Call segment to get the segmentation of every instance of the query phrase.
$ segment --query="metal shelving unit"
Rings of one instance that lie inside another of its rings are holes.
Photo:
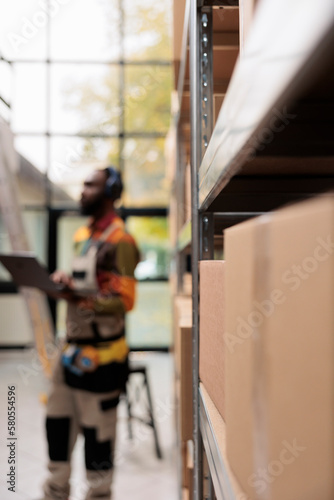
[[[217,242],[221,248],[225,228],[293,201],[311,196],[334,187],[334,6],[332,0],[320,0],[316,4],[310,0],[299,0],[291,4],[290,0],[258,0],[257,10],[243,51],[237,62],[229,82],[218,78],[223,72],[215,52],[217,40],[223,40],[235,45],[235,35],[216,36],[217,18],[221,23],[238,10],[238,2],[190,0],[189,21],[189,51],[184,43],[183,58],[183,81],[179,80],[178,92],[180,108],[176,121],[179,132],[185,120],[190,119],[190,134],[187,145],[183,134],[179,141],[190,156],[192,201],[191,220],[181,226],[177,240],[177,253],[182,256],[188,252],[191,243],[193,319],[193,344],[194,500],[208,499],[229,500],[236,499],[229,467],[219,446],[206,399],[199,385],[199,291],[198,260],[214,259]],[[213,97],[217,89],[226,92],[218,119],[213,127]],[[190,88],[190,116],[186,116],[188,93]],[[208,476],[204,471],[206,462],[209,470]]]
[[[229,475],[216,438],[215,432],[206,403],[205,398],[200,388],[199,391],[199,402],[200,406],[199,410],[200,418],[200,430],[211,474],[217,500],[238,500],[236,497],[229,479]]]
[[[286,106],[302,92],[306,81],[312,79],[312,74],[321,70],[322,65],[330,55],[333,48],[333,7],[329,1],[322,2],[322,8],[310,0],[303,4],[303,16],[296,10],[290,14],[290,22],[285,26],[284,37],[280,37],[280,31],[286,20],[286,11],[283,4],[263,1],[260,6],[245,53],[236,66],[224,104],[209,145],[206,151],[199,170],[199,196],[200,210],[206,210],[230,181],[242,168],[244,175],[265,165],[272,154],[269,147],[265,148],[264,155],[255,152],[262,139],[265,146],[273,142],[276,134],[278,139],[295,119],[301,111],[300,107],[292,113]],[[304,149],[308,146],[304,143],[295,145],[295,151],[289,151],[289,155],[295,155],[302,153],[298,146]],[[294,171],[298,174],[303,173],[303,167],[296,164]],[[266,25],[270,26],[272,31],[269,40]],[[276,166],[276,173],[280,175],[285,171]],[[282,42],[282,46],[277,47],[277,40]],[[251,81],[251,85],[244,83]],[[324,111],[321,107],[319,113]]]

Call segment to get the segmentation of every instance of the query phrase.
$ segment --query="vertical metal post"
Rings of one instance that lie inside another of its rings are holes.
[[[203,500],[213,500],[214,497],[214,493],[212,479],[210,474],[210,470],[206,455],[204,453],[203,458]]]
[[[203,213],[200,217],[200,260],[212,260],[214,257],[214,213]]]
[[[192,200],[192,288],[193,314],[193,339],[192,343],[193,349],[192,355],[193,367],[193,425],[194,429],[193,433],[194,447],[194,500],[202,500],[201,459],[199,420],[199,371],[198,367],[199,363],[199,340],[198,291],[199,279],[198,272],[199,250],[199,228],[198,197],[198,173],[200,162],[200,117],[201,117],[199,105],[200,99],[200,89],[199,85],[200,77],[199,42],[198,36],[199,32],[199,11],[197,5],[197,0],[191,0],[190,13],[190,77],[191,121],[191,178]]]
[[[48,228],[47,245],[48,267],[49,272],[54,272],[57,267],[57,246],[58,236],[57,225],[60,214],[58,210],[53,209],[49,206],[48,213]],[[49,297],[48,301],[55,331],[56,332],[57,306],[57,301]]]
[[[179,122],[177,128],[177,139],[176,170],[177,174],[176,181],[174,186],[177,203],[176,204],[176,220],[177,234],[179,234],[184,221],[185,188],[184,175],[185,174],[184,163],[182,156],[181,135],[181,127]],[[186,265],[185,264],[185,251],[183,250],[177,252],[176,258],[177,280],[177,289],[178,293],[183,292],[183,276],[185,272]]]
[[[201,134],[200,138],[201,142],[201,157],[203,157],[212,134],[213,124],[213,46],[212,7],[202,7],[200,15],[201,19],[199,25],[200,29],[199,36],[200,64],[200,84]]]

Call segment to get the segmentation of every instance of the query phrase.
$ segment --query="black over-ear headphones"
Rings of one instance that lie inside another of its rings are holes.
[[[107,172],[108,177],[106,181],[105,191],[105,195],[115,201],[116,200],[121,196],[123,188],[123,185],[120,172],[117,171],[114,167],[110,166],[106,168],[105,167],[106,174]]]

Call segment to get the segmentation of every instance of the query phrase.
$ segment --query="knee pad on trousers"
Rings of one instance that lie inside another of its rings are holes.
[[[47,437],[49,449],[49,454],[50,460],[55,461],[68,461],[69,457],[69,452],[68,454],[69,446],[70,424],[70,417],[47,417],[46,422],[46,427]]]
[[[83,428],[83,432],[85,439],[85,461],[87,470],[108,470],[113,467],[112,446],[111,440],[100,442],[96,438],[97,432],[96,428]]]

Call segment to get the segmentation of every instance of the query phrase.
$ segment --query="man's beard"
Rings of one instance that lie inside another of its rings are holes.
[[[99,211],[102,205],[103,200],[102,196],[101,198],[98,198],[90,203],[85,205],[81,205],[80,207],[80,211],[81,215],[90,216],[96,215]]]

